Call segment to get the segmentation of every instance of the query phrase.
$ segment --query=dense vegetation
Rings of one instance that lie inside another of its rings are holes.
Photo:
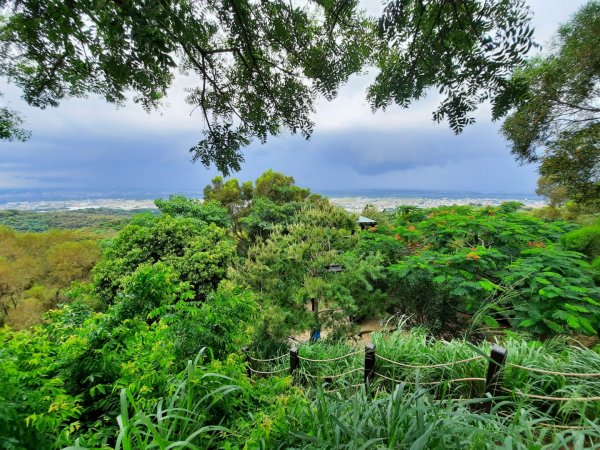
[[[292,178],[269,170],[254,183],[216,178],[205,190],[206,202],[178,196],[156,202],[161,214],[142,213],[100,243],[100,256],[88,279],[97,243],[86,232],[72,231],[21,234],[3,228],[3,264],[12,264],[6,275],[20,273],[14,265],[34,268],[31,249],[46,252],[46,269],[29,275],[31,282],[62,292],[43,324],[22,331],[0,330],[0,446],[7,448],[332,448],[464,448],[468,441],[473,448],[589,448],[599,444],[598,405],[599,379],[599,353],[572,343],[578,340],[593,343],[600,327],[600,296],[598,264],[598,222],[582,227],[572,222],[537,218],[513,204],[491,207],[400,208],[384,213],[367,207],[364,213],[379,223],[370,229],[359,230],[354,216],[329,204],[328,200],[296,186]],[[511,365],[502,372],[502,386],[509,391],[486,412],[482,409],[483,381],[490,341],[507,347],[511,363],[548,371],[531,374]],[[377,375],[367,393],[362,382],[364,355],[355,337],[363,318],[383,319],[400,328],[370,335],[380,356],[412,367],[377,362]],[[293,378],[289,376],[288,345],[299,340],[302,365]],[[275,375],[247,377],[246,355],[275,362],[254,362],[251,369]],[[559,373],[592,373],[592,377],[569,378]],[[474,380],[457,384],[437,381],[466,378]],[[307,335],[321,332],[321,339],[311,344]],[[466,363],[449,367],[438,365],[465,359]],[[563,397],[558,403],[538,397]],[[330,358],[330,363],[311,362]]]
[[[66,211],[55,211],[41,212],[10,210],[0,210],[0,224],[11,228],[16,231],[31,232],[42,232],[54,229],[74,229],[89,228],[108,232],[112,230],[118,230],[127,223],[135,213],[141,211],[131,211],[100,208],[93,209]]]
[[[45,311],[67,301],[68,289],[74,282],[89,282],[91,269],[99,258],[100,250],[98,243],[99,234],[82,231],[62,231],[56,230],[43,233],[20,233],[0,225],[0,325],[6,323],[13,327],[20,328],[39,323]]]
[[[243,147],[287,130],[308,137],[313,131],[312,115],[318,95],[331,100],[348,77],[372,65],[380,70],[367,95],[373,109],[408,105],[433,87],[444,96],[433,119],[448,120],[455,133],[474,121],[472,113],[481,104],[491,100],[495,119],[509,115],[502,129],[520,160],[541,162],[540,192],[551,199],[550,207],[527,213],[515,202],[496,207],[399,208],[394,211],[364,210],[378,224],[361,230],[355,217],[295,184],[290,176],[268,170],[253,183],[216,177],[204,190],[204,202],[179,196],[155,201],[159,212],[120,216],[103,212],[37,214],[9,212],[0,213],[0,447],[9,449],[206,448],[234,449],[501,448],[511,449],[598,448],[600,444],[600,221],[598,215],[598,46],[599,2],[592,0],[561,28],[551,53],[527,61],[524,56],[534,44],[530,12],[523,0],[390,0],[378,20],[365,16],[356,1],[299,2],[189,1],[0,0],[0,75],[21,87],[25,101],[36,107],[57,106],[65,97],[98,94],[110,102],[125,103],[129,91],[148,110],[160,105],[178,69],[200,81],[186,99],[201,112],[205,125],[200,142],[191,149],[194,158],[227,174],[240,168]],[[0,140],[28,139],[17,112],[0,105]],[[491,344],[503,344],[510,359],[500,367],[499,386],[485,380]],[[364,319],[379,320],[391,326],[369,336],[378,352],[362,350],[360,324]]]
[[[531,59],[511,77],[505,93],[506,101],[500,101],[495,110],[496,118],[507,112],[506,107],[511,106],[515,107],[503,124],[502,132],[512,145],[512,151],[520,161],[540,161],[540,173],[543,177],[546,185],[555,185],[563,190],[568,198],[581,202],[594,203],[600,199],[600,181],[597,168],[600,163],[600,110],[598,103],[600,92],[600,53],[596,50],[600,44],[600,1],[590,1],[579,10],[570,21],[560,27],[550,52]]]

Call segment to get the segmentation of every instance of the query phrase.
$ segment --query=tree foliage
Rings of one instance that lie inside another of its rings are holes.
[[[302,201],[310,194],[310,190],[296,186],[294,178],[269,169],[258,177],[255,183],[254,193],[254,197],[260,197],[267,198],[277,203],[283,203],[295,201]]]
[[[517,70],[512,77],[506,90],[495,106],[494,115],[497,119],[514,108],[503,124],[502,132],[512,145],[512,151],[519,160],[526,162],[541,161],[540,173],[546,177],[552,177],[567,189],[569,197],[582,202],[590,202],[599,198],[600,136],[600,110],[598,103],[600,96],[600,57],[597,50],[600,45],[600,2],[591,0],[575,14],[571,20],[559,28],[551,53],[529,60],[523,69]]]
[[[477,314],[486,324],[498,327],[499,321],[538,334],[547,334],[571,332],[595,334],[600,326],[600,292],[593,282],[593,270],[580,253],[565,250],[559,243],[561,236],[569,248],[585,252],[589,243],[594,243],[594,230],[583,229],[564,234],[572,229],[572,225],[562,222],[547,223],[514,210],[514,205],[504,205],[497,208],[446,207],[408,212],[398,211],[392,226],[380,227],[365,234],[362,248],[381,251],[387,263],[387,275],[381,288],[386,294],[389,311],[410,315],[416,323],[424,325],[436,333],[455,333],[461,324],[456,317],[457,313]]]
[[[244,159],[241,149],[255,139],[264,143],[269,136],[284,132],[299,133],[308,138],[315,127],[311,117],[317,97],[334,98],[340,85],[365,68],[375,64],[380,71],[367,96],[374,110],[395,103],[405,107],[425,95],[433,87],[446,96],[432,117],[438,122],[447,118],[455,133],[474,121],[471,113],[484,101],[493,100],[506,89],[510,72],[521,65],[533,43],[530,13],[523,0],[395,0],[388,3],[378,23],[361,12],[358,0],[253,2],[246,0],[207,1],[200,4],[190,0],[163,1],[127,0],[73,0],[66,4],[59,0],[2,0],[0,74],[21,87],[25,101],[37,107],[57,106],[64,97],[98,94],[111,103],[124,104],[130,91],[147,111],[160,105],[173,81],[176,70],[198,78],[198,85],[187,89],[187,102],[200,111],[204,123],[203,138],[190,150],[195,161],[214,165],[226,175],[239,169]],[[26,136],[18,130],[19,118],[3,108],[6,123],[0,121],[0,138],[22,138]]]
[[[523,0],[497,0],[491,1],[469,0],[395,0],[388,3],[379,22],[379,33],[382,40],[382,47],[377,55],[377,65],[381,70],[374,83],[369,89],[368,97],[374,109],[387,107],[393,103],[407,108],[412,102],[425,96],[429,89],[435,89],[446,96],[432,116],[438,122],[447,119],[451,128],[458,134],[465,126],[474,122],[473,111],[482,103],[488,100],[494,101],[505,90],[512,71],[523,63],[525,55],[533,45],[533,29],[530,24],[531,14]]]
[[[563,184],[557,179],[556,175],[552,175],[548,176],[539,176],[537,183],[536,194],[547,198],[549,202],[549,206],[553,208],[561,205],[568,200],[567,191]]]
[[[0,226],[0,324],[7,322],[16,327],[35,324],[41,320],[41,315],[30,310],[32,305],[26,306],[24,302],[34,303],[43,311],[63,301],[67,301],[66,291],[73,281],[85,282],[89,280],[92,269],[99,257],[98,235],[85,232],[69,231],[54,231],[43,233],[20,233]]]
[[[227,235],[225,230],[213,224],[207,224],[196,219],[185,217],[175,217],[165,214],[158,217],[150,215],[139,215],[113,239],[105,245],[100,260],[94,269],[94,283],[100,299],[106,304],[114,303],[116,295],[124,286],[127,277],[143,264],[154,264],[160,262],[173,269],[180,279],[190,284],[197,297],[202,298],[216,288],[220,280],[225,276],[227,268],[233,256],[234,248],[233,242]]]
[[[557,140],[547,143],[546,152],[542,159],[539,171],[542,177],[553,177],[566,192],[570,199],[585,204],[598,204],[600,200],[600,121],[583,129],[575,131],[563,131]]]
[[[182,195],[171,195],[168,200],[158,199],[154,202],[161,213],[170,215],[174,217],[183,217],[196,219],[204,223],[208,224],[212,223],[222,228],[226,228],[231,224],[231,220],[226,209],[217,201],[206,201],[202,202],[196,199],[188,198]]]
[[[352,252],[353,240],[346,230],[300,223],[291,225],[285,230],[277,227],[265,241],[258,243],[249,249],[247,258],[237,269],[233,279],[238,283],[260,293],[266,310],[260,332],[263,341],[283,341],[292,333],[302,332],[309,327],[322,326],[336,327],[343,326],[343,318],[363,313],[368,310],[377,310],[376,305],[368,305],[369,300],[375,303],[372,282],[380,276],[382,270],[379,255],[360,256]],[[317,318],[307,307],[311,300],[319,301],[321,313]],[[329,264],[339,264],[345,269],[338,273],[327,271]]]
[[[30,132],[22,128],[23,120],[19,113],[7,107],[0,107],[0,140],[14,141],[12,140],[25,141],[30,137]]]
[[[378,226],[359,231],[355,217],[319,196],[286,196],[304,191],[287,176],[271,172],[261,179],[265,194],[258,197],[248,183],[237,201],[247,213],[239,222],[241,233],[256,234],[248,248],[235,247],[235,222],[222,219],[236,213],[215,200],[203,202],[178,196],[156,202],[162,213],[138,215],[114,237],[102,243],[102,256],[94,271],[95,287],[77,282],[69,293],[71,302],[48,312],[42,324],[19,332],[0,326],[0,448],[15,449],[190,447],[195,448],[337,448],[414,446],[415,441],[425,448],[499,447],[492,434],[504,436],[506,447],[541,448],[578,447],[598,439],[599,402],[580,400],[597,396],[598,386],[592,375],[600,369],[600,356],[592,350],[570,345],[561,334],[595,334],[600,328],[599,230],[597,225],[581,228],[571,223],[536,219],[515,201],[496,207],[455,206],[426,209],[404,206],[392,212],[367,211],[378,218]],[[42,279],[67,282],[85,273],[77,268],[94,249],[83,232],[19,233],[0,227],[0,296],[13,286]],[[512,391],[496,406],[509,415],[472,413],[473,397],[481,395],[486,368],[464,337],[487,337],[476,352],[489,355],[491,336],[500,334],[513,364],[540,369],[534,373],[507,364],[502,385]],[[406,313],[395,332],[370,333],[379,356],[372,386],[378,394],[370,398],[362,387],[365,357],[353,340],[357,318],[382,319]],[[288,343],[300,339],[300,367],[289,377]],[[23,295],[43,298],[45,287],[33,284]],[[325,338],[309,343],[306,332],[321,327]],[[542,420],[566,428],[555,433],[537,426]],[[549,408],[545,396],[562,396],[561,408]],[[520,335],[547,338],[544,342],[526,341]],[[440,394],[452,402],[448,408],[439,405]],[[43,255],[44,264],[36,266],[32,255]],[[476,334],[462,332],[483,323]],[[311,300],[319,307],[317,315],[309,309]],[[431,332],[445,337],[444,341],[431,338]],[[411,330],[401,329],[407,323],[418,325]],[[104,302],[89,301],[99,295]]]
[[[38,107],[56,106],[65,97],[95,93],[114,103],[125,103],[127,92],[134,91],[136,100],[149,110],[159,105],[173,81],[176,68],[199,79],[198,85],[188,89],[187,101],[201,112],[205,127],[202,140],[190,150],[194,159],[206,165],[213,163],[225,174],[239,169],[243,158],[240,149],[254,139],[265,142],[268,137],[286,130],[309,137],[313,128],[311,117],[317,95],[333,98],[339,85],[361,68],[369,54],[372,38],[371,25],[357,10],[356,1],[309,2],[250,2],[243,0],[212,1],[200,3],[188,0],[164,1],[127,0],[113,1],[76,0],[66,3],[60,0],[2,0],[0,4],[4,17],[0,25],[0,41],[4,47],[0,73],[21,87],[26,101]]]

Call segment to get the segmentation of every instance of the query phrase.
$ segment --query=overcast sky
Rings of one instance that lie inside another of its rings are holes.
[[[294,176],[298,184],[315,190],[395,189],[442,190],[499,193],[534,193],[537,176],[535,166],[519,166],[510,155],[507,142],[498,134],[499,123],[491,123],[489,111],[485,108],[477,112],[477,123],[456,137],[446,123],[435,124],[430,117],[439,99],[433,95],[404,110],[396,107],[373,115],[365,99],[365,91],[373,75],[353,77],[333,102],[319,102],[315,117],[316,125],[314,134],[310,141],[290,136],[271,138],[266,145],[253,144],[244,151],[246,162],[236,177],[242,180],[253,179],[269,167]],[[28,107],[19,98],[19,91],[11,86],[0,85],[10,106],[24,113],[33,136],[27,143],[0,143],[0,189],[23,188],[106,190],[200,191],[217,172],[198,164],[191,164],[189,150],[201,136],[202,120],[198,112],[191,114],[191,107],[184,102],[186,80],[178,79],[161,111],[148,114],[135,104],[118,109],[95,97],[64,101],[59,108],[40,110]],[[547,43],[560,23],[564,23],[585,1],[581,0],[527,0],[534,13],[537,42]],[[380,9],[379,0],[367,4],[369,11],[375,13]]]

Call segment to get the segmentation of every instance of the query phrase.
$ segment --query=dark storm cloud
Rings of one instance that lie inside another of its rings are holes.
[[[10,177],[18,187],[37,187],[43,185],[61,186],[67,188],[108,189],[186,189],[192,187],[203,188],[200,184],[194,187],[193,179],[199,181],[199,172],[206,173],[203,169],[190,163],[191,158],[187,150],[194,141],[189,137],[154,134],[150,134],[145,130],[131,130],[127,133],[112,134],[107,136],[91,136],[86,133],[79,134],[75,132],[64,136],[47,136],[38,132],[28,143],[15,143],[3,144],[0,150],[0,157],[4,165],[0,170],[0,185]]]
[[[444,127],[439,126],[432,129],[398,130],[363,130],[317,131],[309,142],[297,136],[284,136],[270,139],[266,145],[254,143],[244,151],[246,161],[241,172],[233,175],[242,180],[254,180],[264,171],[271,168],[294,176],[298,183],[314,189],[398,188],[486,190],[492,189],[506,192],[524,192],[533,190],[535,178],[529,171],[525,173],[513,161],[504,142],[492,125],[482,123],[473,127],[460,136],[455,136]],[[30,142],[4,144],[1,150],[0,187],[58,187],[94,190],[192,191],[199,193],[217,172],[198,164],[191,164],[188,149],[197,141],[199,132],[173,133],[163,129],[151,131],[141,128],[116,128],[106,135],[72,131],[67,135],[36,133]],[[502,166],[502,176],[493,172]]]
[[[463,135],[455,136],[448,130],[442,127],[432,130],[404,130],[392,131],[354,130],[342,133],[329,133],[317,134],[312,141],[313,152],[321,152],[323,161],[332,164],[346,164],[359,174],[377,175],[394,171],[401,171],[432,166],[442,166],[461,161],[475,159],[506,152],[506,146],[493,126],[485,125],[478,125]]]

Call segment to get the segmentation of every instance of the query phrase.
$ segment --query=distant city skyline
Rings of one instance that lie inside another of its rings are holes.
[[[315,116],[316,127],[311,140],[285,135],[270,139],[266,145],[254,143],[243,151],[246,159],[241,172],[232,175],[241,180],[253,180],[269,167],[293,176],[298,184],[319,191],[374,189],[396,189],[530,194],[534,192],[537,178],[536,166],[519,166],[511,155],[507,143],[498,133],[500,123],[491,123],[489,108],[483,108],[476,113],[477,123],[456,137],[445,123],[435,124],[430,117],[439,99],[434,94],[406,109],[395,107],[372,114],[365,98],[365,89],[374,76],[373,70],[370,75],[352,78],[341,90],[333,102],[320,101]],[[217,173],[214,168],[207,170],[201,164],[191,164],[189,150],[201,137],[202,121],[200,115],[185,103],[185,87],[195,86],[194,80],[178,77],[162,111],[146,114],[139,105],[131,103],[119,109],[97,98],[69,99],[56,109],[39,110],[29,107],[20,100],[20,92],[13,86],[0,85],[10,106],[24,113],[33,137],[26,143],[0,142],[0,189],[93,190],[142,190],[176,192],[199,192]],[[536,0],[527,2],[533,10],[537,42],[546,44],[555,32],[585,1]],[[379,1],[365,3],[370,13],[378,13]]]

